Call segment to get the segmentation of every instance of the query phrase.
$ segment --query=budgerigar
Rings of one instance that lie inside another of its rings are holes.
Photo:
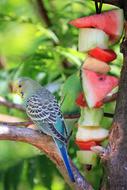
[[[67,170],[71,181],[73,182],[75,181],[70,162],[67,152],[67,150],[66,145],[67,147],[68,134],[60,108],[57,101],[52,93],[35,81],[29,78],[25,77],[23,77],[16,81],[15,86],[15,90],[18,94],[22,96],[26,112],[33,122],[35,123],[39,130],[43,132],[48,135],[52,136],[57,146],[62,157]]]

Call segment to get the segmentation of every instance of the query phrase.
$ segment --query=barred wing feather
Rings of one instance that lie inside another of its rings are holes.
[[[63,120],[62,115],[60,111],[59,105],[54,97],[53,96],[51,100],[45,98],[42,102],[42,97],[38,95],[32,95],[27,101],[26,107],[26,111],[29,117],[36,123],[48,123],[53,135],[58,139],[65,143],[67,142],[66,137],[65,139],[64,134],[61,134],[55,126],[57,119],[57,118],[61,118],[61,120]],[[66,133],[66,129],[64,129],[65,131]],[[64,127],[66,126],[64,125],[63,125]]]

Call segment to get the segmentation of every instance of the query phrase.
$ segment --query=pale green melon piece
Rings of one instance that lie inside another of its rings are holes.
[[[97,162],[97,154],[91,151],[87,150],[79,150],[81,151],[77,151],[77,158],[79,162],[79,163],[83,164],[87,164],[94,165],[95,166]]]
[[[84,52],[86,52],[96,47],[99,47],[103,49],[108,49],[108,45],[109,37],[105,32],[99,29],[87,28],[82,28],[84,29],[79,29],[79,33],[78,46],[79,51]]]
[[[86,107],[84,108],[85,107],[81,108],[81,114],[80,118],[78,122],[78,126],[83,127],[91,126],[92,127],[96,127],[98,126],[99,128],[100,124],[100,123],[103,117],[103,109],[101,108],[90,108]]]

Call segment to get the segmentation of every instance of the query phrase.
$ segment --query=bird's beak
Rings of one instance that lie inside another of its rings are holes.
[[[18,86],[18,81],[14,81],[16,82],[13,82],[12,87],[12,92],[17,94],[21,96],[21,91]]]

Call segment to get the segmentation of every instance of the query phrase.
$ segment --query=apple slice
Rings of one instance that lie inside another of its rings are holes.
[[[110,71],[110,66],[104,62],[94,58],[90,56],[88,56],[83,65],[82,68],[85,69],[100,73],[105,74]]]
[[[86,127],[88,128],[83,128],[79,127],[76,135],[76,140],[79,141],[85,141],[83,142],[89,141],[93,141],[91,140],[97,141],[101,141],[108,137],[109,131],[107,129],[101,128],[97,127],[99,128],[95,128],[89,127],[91,128]]]

